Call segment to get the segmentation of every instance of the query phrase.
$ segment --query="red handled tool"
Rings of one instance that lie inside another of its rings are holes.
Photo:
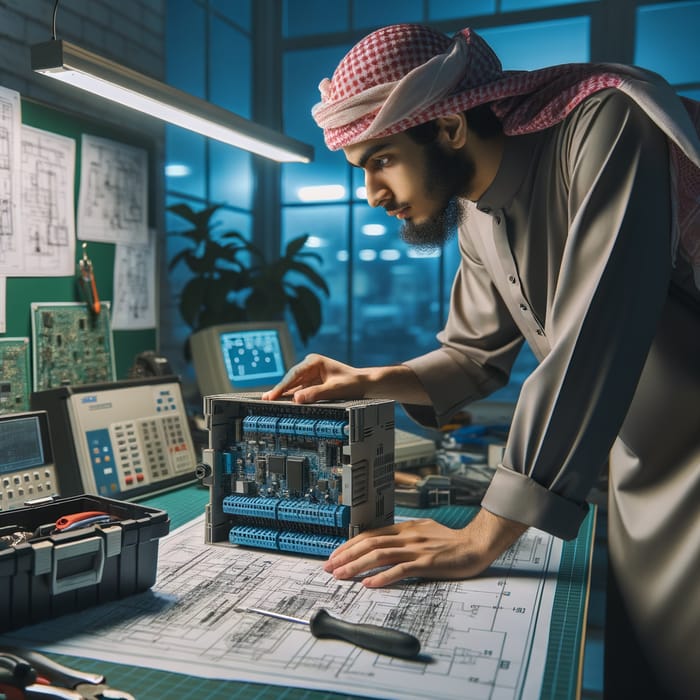
[[[60,532],[80,526],[82,527],[108,521],[112,518],[108,513],[101,511],[84,511],[60,517],[55,524],[55,529]]]
[[[92,261],[87,257],[87,245],[84,241],[82,244],[83,252],[82,258],[79,262],[79,280],[80,286],[89,308],[94,315],[99,315],[101,308],[101,303],[97,291]]]

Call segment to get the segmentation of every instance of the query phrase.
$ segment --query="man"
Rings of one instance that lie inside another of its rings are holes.
[[[462,261],[453,286],[450,313],[437,350],[397,366],[357,369],[318,355],[310,355],[264,398],[290,397],[301,403],[337,398],[394,398],[420,423],[435,426],[445,423],[456,409],[503,386],[524,339],[541,362],[522,387],[503,459],[474,519],[464,530],[452,530],[427,519],[360,534],[335,551],[324,568],[343,580],[381,567],[363,580],[366,586],[385,586],[406,577],[459,578],[479,574],[531,525],[565,538],[574,538],[587,511],[586,496],[609,459],[609,545],[612,569],[645,654],[654,662],[654,673],[641,683],[643,666],[629,669],[617,697],[700,696],[700,585],[700,291],[700,142],[689,114],[697,114],[697,103],[682,102],[658,76],[626,66],[571,65],[531,72],[505,73],[490,48],[472,30],[463,30],[453,40],[421,25],[394,25],[368,35],[347,54],[330,79],[321,83],[322,101],[312,112],[331,150],[342,148],[349,163],[364,170],[368,201],[402,220],[402,236],[417,244],[440,245],[456,222]],[[614,698],[614,679],[606,690]]]

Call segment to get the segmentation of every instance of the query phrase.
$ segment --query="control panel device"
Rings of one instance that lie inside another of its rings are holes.
[[[62,496],[75,495],[85,493],[114,498],[130,497],[164,489],[195,478],[196,457],[179,381],[174,375],[133,379],[92,385],[66,386],[33,393],[31,397],[32,407],[44,409],[48,413]]]
[[[209,434],[209,447],[204,450],[198,474],[210,490],[210,500],[206,510],[206,543],[220,542],[318,556],[328,556],[340,543],[364,530],[394,523],[394,402],[381,400],[340,401],[302,405],[287,401],[262,401],[258,392],[207,396],[204,400],[205,420]]]
[[[0,511],[22,507],[29,501],[54,495],[58,492],[58,483],[52,448],[47,415],[46,411],[28,411],[10,414],[0,415]]]

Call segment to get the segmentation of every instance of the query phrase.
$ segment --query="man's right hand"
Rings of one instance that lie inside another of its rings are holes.
[[[262,400],[290,399],[296,403],[307,404],[322,400],[389,399],[407,403],[428,404],[429,399],[412,369],[405,365],[394,365],[390,366],[358,369],[319,354],[310,354],[301,362],[290,369],[280,383],[262,395]]]
[[[365,372],[324,356],[316,354],[310,354],[301,362],[290,369],[282,380],[273,388],[262,395],[262,400],[275,400],[281,398],[290,398],[296,403],[311,403],[326,399],[359,399],[364,397],[368,378]]]

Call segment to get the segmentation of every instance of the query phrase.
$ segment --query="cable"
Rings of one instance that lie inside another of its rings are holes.
[[[55,0],[53,11],[52,20],[52,40],[56,40],[57,37],[56,32],[56,22],[58,7],[61,0]]]

